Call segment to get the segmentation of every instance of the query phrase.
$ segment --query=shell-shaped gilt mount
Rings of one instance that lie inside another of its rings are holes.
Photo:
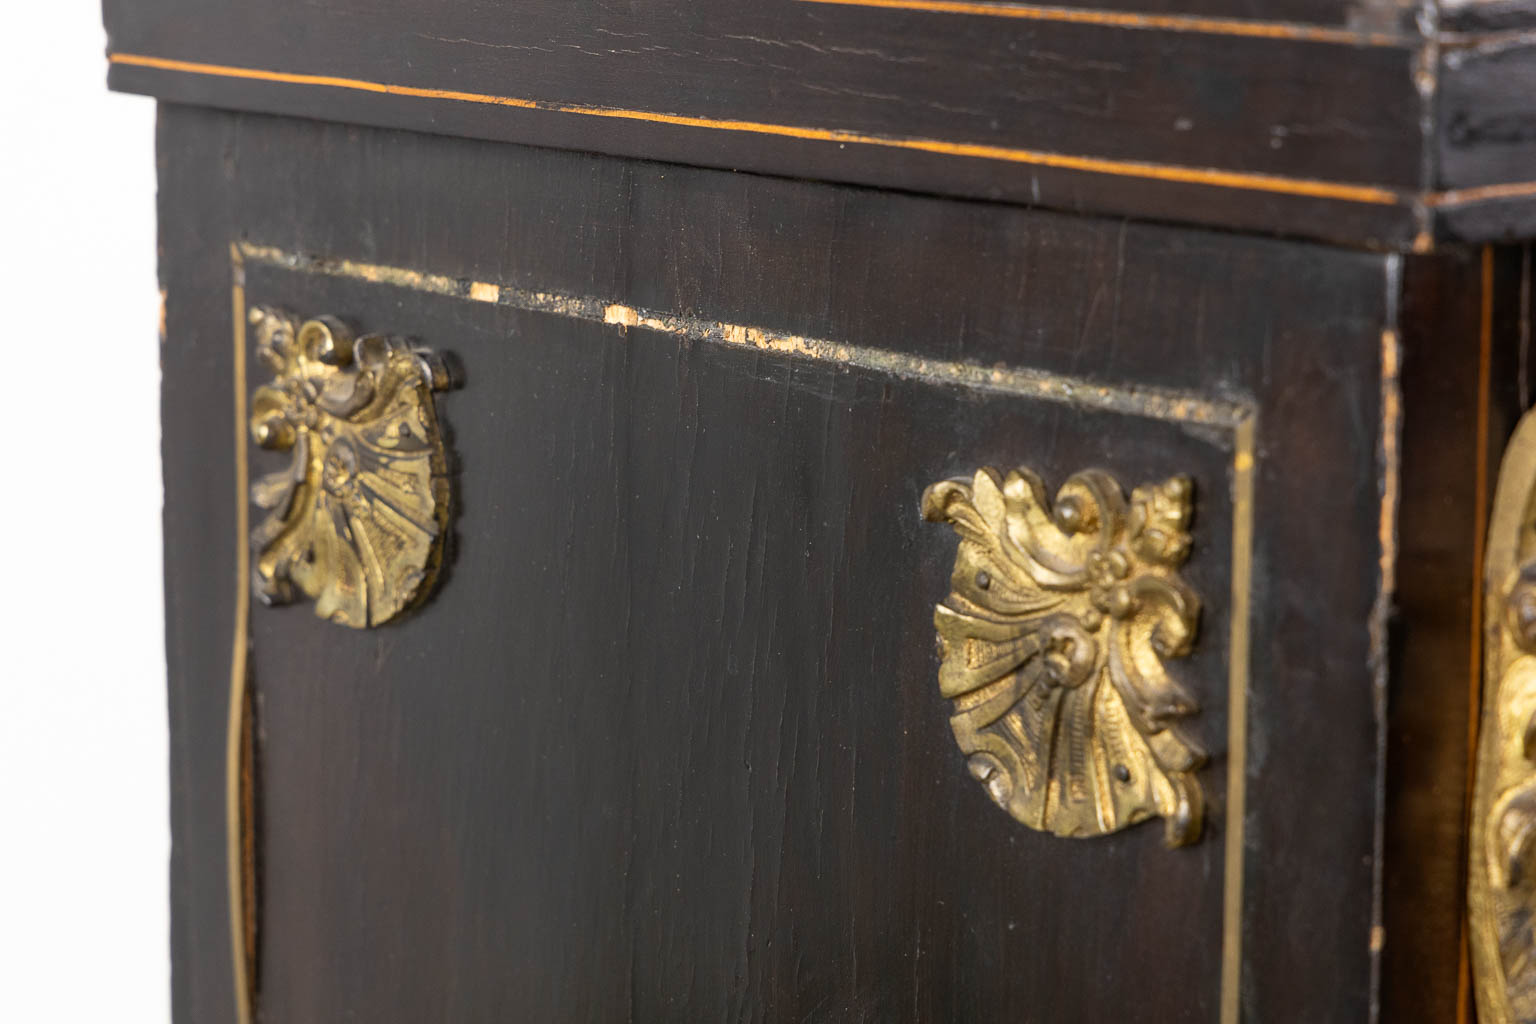
[[[280,605],[308,596],[318,617],[356,629],[381,625],[426,599],[439,573],[452,502],[446,454],[434,403],[434,392],[448,388],[451,377],[444,361],[397,338],[374,334],[357,336],[340,320],[325,316],[303,321],[281,310],[257,306],[249,313],[257,357],[276,377],[253,392],[249,424],[254,441],[263,448],[291,452],[291,466],[254,483],[251,500],[270,515],[251,531],[255,562],[252,585],[259,600]]]
[[[1118,482],[1100,470],[1081,471],[1066,481],[1051,504],[1040,478],[1025,468],[1007,474],[983,467],[971,480],[950,480],[929,486],[921,501],[925,519],[950,523],[961,537],[949,597],[934,611],[940,651],[939,692],[953,702],[951,726],[970,769],[996,803],[1028,827],[1062,836],[1084,837],[1106,834],[1161,815],[1170,847],[1197,841],[1202,825],[1203,794],[1195,772],[1206,756],[1178,727],[1197,708],[1196,701],[1163,669],[1163,659],[1188,654],[1195,637],[1200,601],[1175,571],[1189,556],[1192,483],[1184,476],[1135,489],[1128,503]]]

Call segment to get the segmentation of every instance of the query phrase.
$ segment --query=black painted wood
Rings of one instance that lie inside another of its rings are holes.
[[[252,662],[260,716],[263,1020],[359,1019],[1215,1020],[1220,995],[1227,735],[1232,516],[1229,433],[715,346],[389,286],[251,264],[249,296],[413,335],[460,358],[466,384],[444,398],[463,498],[450,577],[436,599],[405,623],[361,635],[318,622],[305,607],[254,612]],[[166,468],[174,771],[176,1013],[182,1022],[230,1019],[222,798],[224,695],[234,584],[228,244],[234,240],[623,303],[943,359],[1031,368],[1119,388],[1171,388],[1255,405],[1259,432],[1240,997],[1247,1022],[1366,1021],[1373,988],[1383,737],[1371,620],[1378,605],[1383,329],[1396,327],[1403,276],[1396,256],[462,140],[166,106],[161,129],[163,276],[167,291]],[[916,515],[922,486],[982,463],[1030,463],[1053,483],[1090,464],[1132,483],[1181,470],[1197,480],[1196,549],[1185,573],[1206,601],[1200,646],[1177,670],[1201,698],[1196,732],[1217,757],[1202,776],[1213,807],[1204,844],[1168,853],[1153,826],[1086,843],[1033,835],[990,804],[954,749],[934,677],[930,607],[945,594],[955,539]],[[1454,975],[1413,978],[1440,1001]],[[1450,893],[1424,886],[1436,912],[1455,914]],[[1387,857],[1413,858],[1411,837]]]
[[[1439,12],[1441,28],[1458,33],[1479,34],[1526,30],[1536,24],[1536,6],[1528,0],[1458,0],[1440,5]]]
[[[783,2],[702,9],[690,0],[651,3],[631,12],[561,3],[520,5],[514,18],[501,6],[392,5],[385,24],[382,11],[288,3],[288,8],[202,0],[161,0],[158,9],[121,8],[110,20],[113,51],[572,104],[1043,150],[1058,153],[1404,187],[1419,183],[1418,99],[1411,82],[1411,56],[1405,49],[1240,38],[1197,32],[1153,32],[1125,28]],[[517,111],[479,104],[477,119],[512,124]],[[600,141],[609,123],[566,113]],[[408,107],[413,97],[372,95],[375,104]],[[695,144],[705,151],[713,144],[700,130]],[[1029,173],[1029,168],[1007,167],[999,174]]]
[[[321,111],[331,120],[607,153],[700,165],[984,199],[1084,213],[1124,213],[1146,218],[1323,239],[1372,248],[1408,248],[1421,236],[1426,217],[1409,202],[1382,204],[1282,194],[1045,167],[1033,167],[920,152],[894,153],[881,147],[796,139],[764,139],[736,133],[629,122],[591,124],[588,120],[546,111],[504,111],[489,121],[477,106],[451,101],[418,100],[406,105],[382,103],[366,94],[238,82],[120,66],[112,70],[113,87],[157,96],[170,101],[236,110],[251,109],[296,116],[312,116]],[[1506,223],[1522,209],[1518,200],[1490,221],[1487,202],[1465,210],[1438,210],[1433,222],[1459,237],[1480,237],[1481,232],[1503,233]]]
[[[1533,162],[1536,157],[1536,49],[1526,31],[1474,36],[1445,49],[1442,55],[1442,80],[1437,137],[1440,181],[1447,187],[1468,188],[1536,180]],[[1504,224],[1504,238],[1516,238],[1531,233],[1531,216],[1523,207]]]
[[[235,434],[230,275],[227,260],[208,244],[236,233],[225,201],[206,180],[199,186],[181,175],[194,151],[175,114],[162,106],[157,129],[160,277],[167,292],[162,350],[162,454],[164,481],[166,643],[170,727],[171,897],[172,1007],[176,1022],[234,1020],[225,842],[224,750],[237,590],[236,470],[232,453]],[[185,200],[200,192],[196,217]],[[221,432],[230,442],[215,442]]]
[[[1482,585],[1482,531],[1505,441],[1528,402],[1522,324],[1529,324],[1529,254],[1522,248],[1451,252],[1406,265],[1402,313],[1403,468],[1387,714],[1389,721],[1384,835],[1383,922],[1387,939],[1383,951],[1381,1021],[1446,1021],[1464,1019],[1463,963],[1456,938],[1463,931],[1466,843],[1473,705],[1482,629],[1475,598]]]
[[[777,0],[763,5],[660,0],[633,7],[519,3],[514,17],[502,4],[309,4],[291,0],[255,6],[223,0],[108,0],[106,11],[112,53],[332,79],[279,82],[117,63],[111,71],[112,86],[180,102],[263,111],[1048,206],[1258,229],[1395,249],[1411,245],[1428,223],[1414,201],[1424,181],[1423,108],[1414,76],[1418,37],[1395,28],[1377,38],[1334,26],[1325,40],[1280,25],[1298,38],[1253,38],[1200,22],[1168,29],[1079,23]],[[554,110],[565,104],[708,120],[710,127]],[[885,146],[870,139],[1003,148],[1016,158]],[[511,99],[513,104],[374,91],[379,84]],[[1284,6],[1267,11],[1243,7],[1237,16],[1284,22],[1298,14]],[[1333,194],[1336,186],[1365,186],[1381,193],[1369,202]],[[1211,172],[1284,178],[1278,185],[1211,178]],[[799,129],[850,133],[834,139],[797,137]],[[741,122],[775,127],[744,132]],[[339,86],[336,78],[376,84]]]
[[[1434,241],[1494,241],[1527,236],[1536,228],[1536,191],[1530,174],[1532,49],[1523,37],[1527,9],[1515,3],[1450,6],[1432,48],[1414,11],[1389,1],[1342,6],[1330,0],[1138,2],[1108,11],[1073,6],[1030,9],[1030,17],[1001,17],[1008,5],[973,4],[960,11],[909,10],[789,0],[750,4],[661,0],[624,7],[551,3],[442,5],[423,1],[320,6],[296,0],[254,5],[225,0],[104,0],[110,51],[122,58],[191,62],[196,68],[113,64],[111,85],[170,100],[1045,206],[1299,235],[1373,248],[1420,249]],[[593,116],[571,108],[623,110],[623,118]],[[953,147],[994,147],[1014,154],[1006,158]]]

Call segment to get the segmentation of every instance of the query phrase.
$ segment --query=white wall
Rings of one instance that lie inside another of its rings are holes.
[[[105,41],[96,0],[8,4],[0,56],[0,395],[0,599],[0,1022],[169,1021],[167,737],[162,618],[157,314],[154,218],[153,103],[105,92]]]

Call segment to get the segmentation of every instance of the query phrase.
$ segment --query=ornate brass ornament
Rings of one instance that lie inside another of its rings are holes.
[[[1188,654],[1195,636],[1200,601],[1175,571],[1189,555],[1192,484],[1185,476],[1137,488],[1128,503],[1119,484],[1106,473],[1090,469],[1068,478],[1051,506],[1040,478],[1025,468],[1007,474],[983,467],[971,481],[948,480],[928,487],[921,502],[925,519],[950,522],[961,537],[949,597],[934,610],[940,650],[939,692],[953,701],[952,729],[971,770],[996,803],[1030,828],[1074,838],[1106,834],[1161,815],[1169,847],[1193,843],[1201,832],[1203,799],[1195,772],[1206,756],[1176,725],[1198,709],[1193,697],[1163,671],[1162,658]]]
[[[338,319],[323,317],[302,322],[282,311],[257,306],[249,315],[258,359],[273,371],[277,379],[254,390],[250,411],[251,437],[263,448],[292,452],[292,466],[254,482],[251,500],[271,514],[251,532],[256,561],[252,590],[267,605],[289,603],[301,594],[314,600],[317,616],[353,628],[381,625],[425,599],[438,575],[451,504],[445,452],[432,394],[449,386],[450,376],[442,360],[401,340],[376,334],[357,337]]]
[[[1472,950],[1479,1020],[1485,1024],[1536,1022],[1536,416],[1528,415],[1520,422],[1503,459],[1488,536],[1484,581],[1484,666],[1481,721],[1470,832],[1469,895]]]

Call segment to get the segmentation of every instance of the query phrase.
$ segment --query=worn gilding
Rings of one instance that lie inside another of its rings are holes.
[[[1203,799],[1196,773],[1204,753],[1179,728],[1180,720],[1198,710],[1193,696],[1163,671],[1162,659],[1187,654],[1195,638],[1199,599],[1175,572],[1189,555],[1193,484],[1183,476],[1135,489],[1128,503],[1118,482],[1096,469],[1071,476],[1051,504],[1039,476],[1021,468],[1006,475],[983,467],[971,480],[944,481],[927,488],[922,501],[926,519],[951,523],[961,538],[949,596],[934,612],[941,655],[939,691],[953,702],[952,728],[971,770],[996,803],[1029,827],[1063,836],[1100,836],[1160,815],[1170,847],[1194,842],[1201,831]]]
[[[304,321],[274,309],[256,308],[250,314],[257,358],[275,373],[275,380],[254,390],[250,408],[251,435],[260,447],[293,453],[291,466],[254,482],[251,500],[271,515],[252,530],[255,594],[267,604],[282,604],[303,596],[312,599],[318,616],[355,629],[381,625],[425,598],[437,577],[451,502],[445,452],[432,395],[450,380],[444,364],[430,353],[383,335],[356,336],[340,321],[327,317]]]
[[[629,306],[596,296],[583,296],[501,282],[478,281],[335,256],[296,252],[243,240],[231,246],[238,282],[246,265],[434,295],[610,325],[619,330],[651,330],[691,342],[755,348],[769,354],[875,371],[895,377],[1088,409],[1110,410],[1155,420],[1215,428],[1231,440],[1231,578],[1227,624],[1227,701],[1226,776],[1219,1020],[1224,1024],[1237,1024],[1240,1018],[1244,954],[1247,746],[1247,713],[1257,470],[1260,432],[1257,411],[1250,400],[1114,385],[1017,366],[987,366],[922,358],[907,353],[776,331],[766,326],[734,323],[687,313]],[[244,323],[243,292],[236,286],[237,322]],[[235,660],[243,658],[244,635],[236,636]],[[237,337],[237,356],[246,349]]]

